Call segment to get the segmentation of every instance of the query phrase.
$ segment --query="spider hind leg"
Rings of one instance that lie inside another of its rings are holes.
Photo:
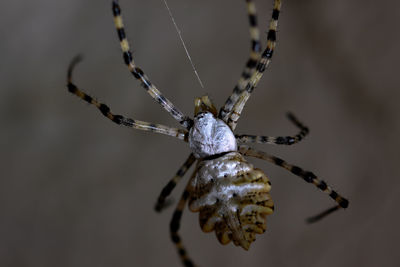
[[[310,223],[316,222],[340,208],[344,209],[348,207],[349,201],[345,198],[340,195],[329,186],[324,181],[319,179],[316,175],[309,171],[306,171],[299,167],[288,163],[283,160],[279,158],[268,154],[262,151],[259,151],[249,147],[245,146],[240,146],[239,150],[243,155],[257,158],[268,161],[285,169],[291,172],[297,176],[303,178],[306,182],[314,184],[317,188],[326,193],[337,203],[337,205],[315,216],[311,217],[307,220]]]

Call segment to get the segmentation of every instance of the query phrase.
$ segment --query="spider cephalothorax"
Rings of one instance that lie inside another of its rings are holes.
[[[193,126],[190,128],[188,140],[192,152],[196,158],[204,158],[230,151],[237,151],[237,142],[235,137],[232,131],[228,125],[223,121],[215,117],[211,112],[206,111],[197,114],[194,119]]]
[[[349,202],[311,172],[290,164],[279,158],[237,143],[257,143],[287,145],[291,145],[301,141],[310,131],[289,112],[288,119],[301,130],[296,135],[276,137],[247,135],[234,135],[234,131],[246,102],[257,85],[270,62],[276,43],[276,30],[282,0],[274,0],[274,6],[268,32],[266,49],[261,53],[261,45],[254,4],[251,0],[246,0],[252,43],[250,57],[238,83],[222,108],[218,112],[207,96],[195,99],[195,116],[193,120],[185,115],[152,84],[145,74],[134,62],[125,33],[118,1],[114,0],[112,4],[114,19],[125,63],[130,71],[152,97],[158,103],[178,121],[184,129],[175,128],[136,120],[113,114],[108,106],[89,96],[72,83],[72,71],[79,58],[73,59],[68,70],[68,91],[98,108],[103,115],[117,124],[137,129],[154,132],[176,137],[190,144],[191,153],[176,174],[163,189],[154,208],[160,212],[165,205],[166,199],[190,167],[197,161],[196,167],[176,207],[170,226],[171,237],[185,266],[195,266],[189,258],[178,234],[182,213],[187,201],[192,212],[199,212],[200,225],[203,231],[208,232],[215,231],[218,239],[222,244],[232,243],[247,250],[257,234],[263,233],[266,228],[266,216],[273,212],[273,203],[269,193],[271,185],[266,175],[246,161],[245,156],[254,157],[265,160],[284,168],[325,192],[336,202],[335,206],[307,220],[312,223],[340,208],[347,208]]]

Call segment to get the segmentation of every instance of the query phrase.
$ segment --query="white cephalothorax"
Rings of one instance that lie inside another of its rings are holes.
[[[203,158],[222,153],[226,152],[237,151],[237,142],[235,137],[231,129],[225,122],[220,119],[214,117],[214,115],[210,112],[200,112],[194,119],[194,123],[192,127],[189,132],[189,144],[192,151],[196,158]]]

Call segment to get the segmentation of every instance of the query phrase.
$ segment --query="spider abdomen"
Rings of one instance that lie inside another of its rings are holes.
[[[235,245],[240,246],[247,250],[252,242],[255,240],[255,234],[262,234],[266,229],[266,216],[273,212],[273,202],[269,193],[271,186],[269,181],[265,174],[259,169],[255,168],[243,158],[239,152],[231,152],[215,159],[201,161],[197,167],[197,173],[190,182],[188,189],[190,193],[189,206],[190,210],[194,212],[199,212],[200,226],[204,232],[208,232],[215,231],[218,239],[222,244],[226,244],[232,241]]]

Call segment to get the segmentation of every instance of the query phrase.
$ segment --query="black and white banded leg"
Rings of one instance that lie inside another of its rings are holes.
[[[224,121],[229,125],[233,131],[236,127],[237,123],[243,109],[252,92],[259,82],[262,77],[265,70],[268,66],[271,61],[272,56],[275,48],[276,42],[276,34],[278,22],[281,6],[281,0],[274,0],[274,6],[267,36],[267,46],[263,52],[261,58],[258,63],[255,71],[251,76],[248,82],[244,91],[240,95],[238,99],[234,104],[231,112]]]
[[[72,82],[72,73],[74,68],[79,61],[81,61],[81,57],[77,55],[72,61],[69,66],[67,76],[67,83],[68,91],[73,94],[85,101],[93,105],[98,108],[101,113],[106,117],[115,123],[121,125],[129,127],[140,130],[148,131],[172,136],[187,142],[188,131],[176,128],[173,128],[159,124],[155,124],[124,117],[125,116],[113,114],[110,109],[106,104],[99,102],[95,99],[81,90],[74,84]]]
[[[262,151],[259,151],[246,146],[240,146],[239,151],[242,155],[258,158],[267,161],[284,168],[297,176],[303,178],[306,182],[314,184],[317,188],[326,193],[338,204],[331,208],[330,208],[315,216],[308,218],[306,222],[312,223],[317,221],[321,219],[327,215],[341,208],[347,208],[349,204],[348,200],[340,195],[329,186],[323,180],[319,180],[317,176],[313,173],[309,171],[306,171],[299,167],[288,163],[281,159],[277,157],[268,154]]]
[[[219,112],[219,118],[226,121],[227,117],[231,112],[234,105],[245,88],[251,76],[254,72],[261,55],[261,50],[260,33],[257,22],[257,17],[255,3],[251,0],[246,0],[247,13],[248,13],[251,42],[251,49],[249,58],[247,62],[239,80],[233,90],[232,94],[226,101],[224,105]]]
[[[301,141],[309,132],[309,131],[308,127],[304,126],[293,114],[289,112],[287,115],[288,119],[300,129],[299,133],[293,136],[283,136],[275,137],[267,136],[245,135],[235,135],[236,138],[238,142],[243,143],[261,143],[265,144],[288,145],[292,145],[297,143]]]
[[[182,113],[172,102],[162,95],[160,91],[153,85],[141,69],[134,62],[132,53],[130,50],[129,44],[125,32],[123,22],[121,14],[121,10],[117,0],[113,0],[112,4],[112,8],[114,19],[115,26],[118,34],[125,64],[127,65],[129,70],[137,80],[139,80],[144,88],[157,103],[158,103],[180,123],[184,128],[189,129],[193,123],[192,119]]]
[[[185,205],[189,197],[189,190],[188,192],[186,188],[177,205],[170,223],[170,230],[171,238],[176,247],[177,251],[182,262],[185,267],[193,267],[195,266],[193,262],[188,256],[187,252],[178,233],[178,231],[180,227],[180,223]]]

